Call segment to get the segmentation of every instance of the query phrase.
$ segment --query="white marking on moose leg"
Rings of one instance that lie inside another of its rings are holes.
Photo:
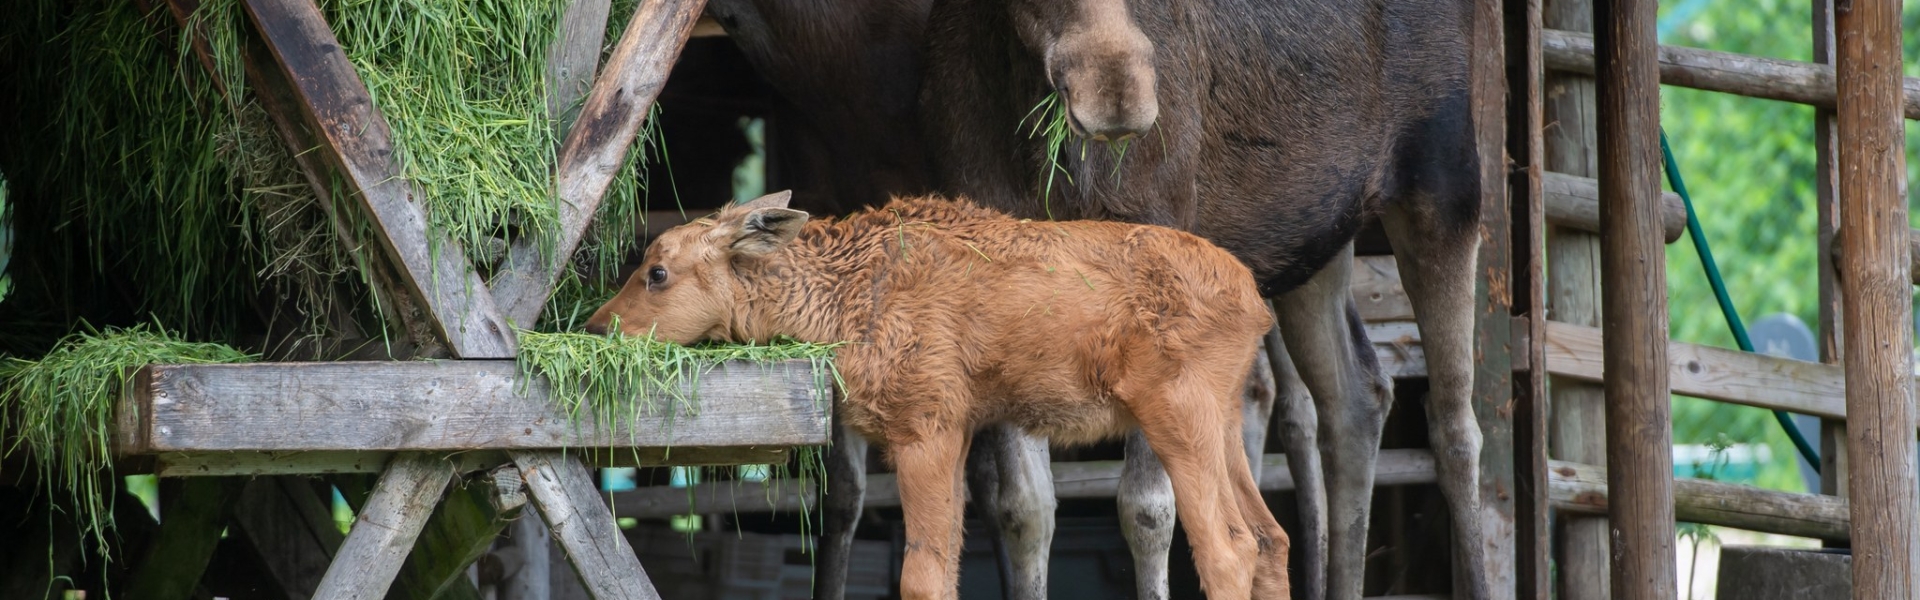
[[[1326,597],[1328,534],[1327,496],[1322,462],[1317,439],[1317,418],[1312,398],[1276,326],[1265,338],[1269,361],[1275,385],[1275,400],[1280,440],[1285,451],[1295,485],[1295,494],[1300,524],[1293,533],[1292,571],[1298,575],[1297,586],[1305,591],[1305,597],[1318,600]]]
[[[1307,283],[1275,299],[1276,318],[1299,373],[1312,395],[1320,430],[1319,441],[1326,472],[1328,507],[1327,597],[1336,600],[1358,600],[1364,580],[1367,533],[1376,457],[1390,400],[1392,381],[1381,374],[1348,289],[1354,251],[1350,243]]]
[[[1456,565],[1467,573],[1465,589],[1469,598],[1478,600],[1490,597],[1484,518],[1479,501],[1479,461],[1483,437],[1473,409],[1473,344],[1475,277],[1478,238],[1472,230],[1448,231],[1435,220],[1410,214],[1398,207],[1387,210],[1382,222],[1396,249],[1396,260],[1420,331],[1431,385],[1425,400],[1439,483],[1452,517]]]
[[[950,426],[922,432],[919,439],[891,444],[906,531],[905,555],[901,572],[900,591],[902,600],[957,600],[958,573],[965,493],[963,466],[970,437],[962,427]]]
[[[998,531],[1008,563],[1003,571],[1003,590],[1011,600],[1044,600],[1047,596],[1050,548],[1055,528],[1056,499],[1047,441],[1009,425],[994,425],[980,431],[975,439],[980,458],[969,463],[973,482],[986,489],[975,490],[988,504],[989,520]]]
[[[1176,503],[1172,482],[1161,462],[1141,430],[1136,430],[1128,434],[1124,445],[1125,458],[1116,494],[1121,530],[1133,557],[1138,598],[1142,600],[1165,600],[1168,596],[1167,570],[1169,553],[1175,527]]]
[[[834,427],[832,443],[827,459],[827,479],[823,502],[823,529],[816,580],[817,598],[838,600],[844,598],[853,539],[863,508],[866,474],[867,440],[842,425]]]

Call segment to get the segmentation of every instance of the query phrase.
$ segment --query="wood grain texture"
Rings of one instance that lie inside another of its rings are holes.
[[[514,458],[527,484],[527,489],[572,565],[593,597],[602,600],[655,600],[659,598],[631,547],[616,525],[612,513],[594,485],[591,472],[578,462],[555,451],[516,451]]]
[[[1550,171],[1544,174],[1542,184],[1546,198],[1545,207],[1547,224],[1592,233],[1599,233],[1599,186],[1596,180],[1586,177]],[[1664,241],[1670,245],[1686,232],[1686,217],[1684,203],[1678,195],[1670,192],[1661,192],[1661,225]],[[1576,126],[1580,124],[1561,121],[1561,127]],[[1589,85],[1584,88],[1590,93]]]
[[[1503,14],[1506,39],[1507,129],[1506,153],[1513,163],[1507,171],[1510,212],[1514,336],[1531,340],[1544,338],[1546,309],[1544,240],[1547,226],[1544,186],[1544,81],[1539,39],[1544,17],[1542,0],[1505,0]],[[1529,343],[1511,348],[1514,369],[1512,422],[1514,430],[1516,598],[1546,598],[1551,596],[1552,571],[1547,459],[1549,401],[1543,353],[1538,345]]]
[[[414,191],[401,175],[387,125],[313,0],[248,0],[243,4],[262,41],[275,57],[327,159],[340,169],[354,198],[369,217],[383,252],[398,263],[407,291],[423,301],[434,321],[435,331],[462,358],[504,358],[513,356],[516,343],[513,331],[496,310],[490,293],[454,241],[440,238],[434,251],[425,215],[412,198]]]
[[[1655,0],[1595,0],[1594,5],[1596,73],[1598,173],[1601,195],[1602,328],[1606,331],[1604,346],[1608,487],[1615,491],[1608,508],[1612,529],[1611,578],[1613,595],[1620,600],[1672,600],[1676,596],[1670,407],[1667,356],[1669,330],[1664,245],[1660,229],[1659,74]]]
[[[268,575],[291,600],[306,600],[312,596],[335,553],[345,537],[333,520],[330,508],[322,501],[304,477],[281,476],[256,478],[248,482],[233,513],[231,534],[239,537],[261,558]]]
[[[262,363],[243,365],[157,365],[146,367],[139,387],[121,410],[141,416],[116,434],[126,454],[177,452],[398,451],[456,451],[493,449],[649,447],[658,448],[803,446],[825,444],[828,407],[811,399],[812,369],[804,360],[763,365],[728,363],[703,374],[693,392],[699,413],[685,407],[670,411],[665,397],[651,399],[658,409],[606,427],[585,413],[576,421],[550,396],[544,380],[524,381],[511,361],[412,361],[404,362]]]
[[[689,487],[650,486],[611,494],[614,513],[624,517],[659,518],[683,514],[723,514],[798,511],[804,501],[808,507],[816,507],[818,491],[814,486],[803,487],[793,480],[767,483],[731,481],[699,484]],[[1116,496],[1122,461],[1089,461],[1085,462],[1055,462],[1051,464],[1056,497],[1063,499],[1106,499]],[[1376,486],[1430,485],[1436,480],[1431,452],[1412,449],[1381,450],[1377,465]],[[866,509],[899,507],[897,480],[892,473],[868,474],[863,503]],[[1293,491],[1294,482],[1284,454],[1268,454],[1263,457],[1260,486],[1263,492]]]
[[[1512,215],[1507,184],[1510,163],[1507,154],[1507,66],[1503,0],[1475,0],[1474,6],[1469,75],[1479,172],[1480,212],[1478,257],[1476,262],[1472,410],[1481,430],[1478,498],[1484,526],[1481,532],[1487,564],[1455,563],[1455,573],[1466,574],[1468,569],[1484,569],[1490,600],[1512,600],[1517,593],[1515,436],[1514,425],[1514,357],[1525,353],[1516,349],[1513,312],[1514,278]],[[1468,590],[1465,576],[1455,577],[1455,596]]]
[[[1835,70],[1827,65],[1673,46],[1658,46],[1659,82],[1670,85],[1831,108],[1836,106]],[[1542,34],[1543,49],[1547,69],[1589,74],[1594,74],[1594,37],[1583,33],[1549,29]],[[1895,85],[1905,89],[1905,100],[1898,108],[1906,119],[1920,119],[1920,78],[1905,78]]]
[[[395,457],[383,472],[365,506],[357,513],[355,521],[314,593],[315,600],[376,600],[384,597],[454,474],[444,459],[426,453],[405,453]]]
[[[1815,108],[1815,146],[1816,152],[1815,185],[1817,209],[1818,328],[1819,359],[1822,363],[1838,365],[1841,361],[1841,307],[1835,253],[1838,247],[1839,207],[1837,143],[1833,109]],[[1844,453],[1846,436],[1844,420],[1822,419],[1819,435],[1820,453],[1821,493],[1846,498]],[[1834,0],[1812,0],[1813,61],[1831,66],[1837,58],[1833,38]]]
[[[548,299],[560,270],[575,250],[614,176],[623,164],[634,139],[705,5],[705,0],[678,0],[640,3],[565,138],[560,153],[555,185],[559,215],[558,238],[550,252],[544,252],[531,240],[517,240],[510,249],[503,275],[496,277],[492,290],[504,307],[503,313],[514,322],[531,328]]]
[[[238,452],[171,452],[154,455],[152,473],[161,477],[251,476],[292,474],[317,475],[379,472],[392,457],[392,452],[346,451],[293,451],[279,452],[242,451]],[[581,457],[594,467],[719,466],[785,463],[792,451],[785,447],[731,447],[711,448],[690,447],[686,448],[622,448],[609,451],[604,448],[573,448],[570,452]],[[503,451],[474,451],[453,454],[448,458],[456,472],[467,473],[483,470],[510,461]]]
[[[1724,482],[1686,478],[1675,479],[1675,509],[1678,520],[1762,532],[1833,540],[1847,538],[1850,530],[1847,500],[1831,496],[1784,492]],[[1554,461],[1550,464],[1552,502],[1555,509],[1576,514],[1604,514],[1608,508],[1607,476],[1604,468],[1565,461]]]
[[[1559,193],[1578,198],[1591,191],[1593,228],[1580,227],[1561,219],[1546,240],[1548,315],[1550,320],[1588,327],[1600,326],[1600,251],[1598,234],[1598,164],[1595,84],[1590,74],[1550,71],[1545,74],[1544,109],[1547,126],[1544,136],[1545,185],[1550,198]],[[1605,465],[1605,401],[1603,388],[1596,382],[1554,375],[1550,380],[1552,413],[1549,425],[1550,455],[1555,459]],[[1563,515],[1558,526],[1556,557],[1559,567],[1556,591],[1566,600],[1611,600],[1608,521],[1602,516]],[[1544,6],[1543,26],[1591,34],[1594,25],[1590,0],[1548,0]],[[1552,324],[1548,324],[1541,345],[1550,374],[1555,363]],[[1598,361],[1599,349],[1596,335],[1592,355]],[[1550,215],[1557,211],[1550,200],[1546,209]],[[1573,202],[1561,201],[1559,210],[1563,211]],[[1679,223],[1684,231],[1684,206]]]
[[[1672,384],[1673,393],[1752,406],[1834,418],[1845,418],[1843,373],[1836,366],[1692,344],[1670,343],[1667,347],[1666,377]],[[1549,373],[1582,381],[1598,382],[1605,379],[1601,329],[1553,322],[1549,324],[1545,350]]]
[[[1838,145],[1841,256],[1837,260],[1845,333],[1842,339],[1848,420],[1846,440],[1848,489],[1854,533],[1852,570],[1854,598],[1918,599],[1915,577],[1920,573],[1920,505],[1916,505],[1916,465],[1911,268],[1904,146],[1901,7],[1899,0],[1846,0],[1836,3],[1836,130]]]
[[[548,49],[544,78],[547,88],[547,108],[558,131],[567,131],[577,113],[575,109],[588,93],[597,72],[610,10],[610,0],[567,0],[558,31]]]

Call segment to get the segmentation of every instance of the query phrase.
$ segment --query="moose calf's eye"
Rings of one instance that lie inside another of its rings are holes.
[[[651,285],[658,285],[664,282],[667,276],[667,272],[663,267],[655,266],[648,270],[648,283]]]

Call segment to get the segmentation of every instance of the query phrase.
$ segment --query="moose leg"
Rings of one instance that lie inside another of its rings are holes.
[[[1290,537],[1281,527],[1267,506],[1258,486],[1256,478],[1251,476],[1246,453],[1229,448],[1225,455],[1227,466],[1226,478],[1230,481],[1227,503],[1233,506],[1254,536],[1260,554],[1253,566],[1252,598],[1283,600],[1290,598],[1290,578],[1287,570],[1290,551]]]
[[[1000,541],[996,549],[1002,556],[1001,570],[1003,595],[1010,600],[1043,600],[1047,598],[1048,564],[1057,504],[1050,465],[1050,453],[1045,439],[1031,435],[1013,426],[1001,424],[987,427],[976,434],[975,443],[979,445],[968,464],[969,478]]]
[[[1328,507],[1328,599],[1351,600],[1361,598],[1375,463],[1386,416],[1392,400],[1392,381],[1382,375],[1348,289],[1354,252],[1350,243],[1305,284],[1275,299],[1276,318],[1295,363],[1312,397],[1320,431],[1319,442],[1325,466]]]
[[[963,469],[970,437],[965,429],[957,425],[939,425],[914,439],[894,440],[892,453],[906,529],[905,555],[900,578],[900,595],[903,600],[957,600],[958,572],[961,548],[965,490]]]
[[[1250,597],[1260,545],[1244,520],[1228,480],[1235,477],[1250,478],[1250,472],[1244,464],[1237,465],[1238,472],[1230,472],[1228,454],[1242,452],[1227,443],[1237,425],[1238,414],[1220,410],[1234,405],[1224,401],[1223,389],[1214,387],[1202,378],[1183,373],[1170,384],[1156,385],[1155,397],[1128,400],[1128,406],[1141,424],[1141,430],[1164,465],[1164,471],[1171,480],[1177,513],[1184,526],[1203,589],[1211,600],[1243,600]]]
[[[1176,512],[1173,484],[1155,451],[1140,430],[1135,430],[1127,436],[1124,446],[1125,456],[1116,498],[1122,535],[1126,539],[1133,558],[1138,598],[1142,600],[1165,600],[1168,596],[1167,570],[1169,553],[1174,532]]]
[[[1439,484],[1449,505],[1457,562],[1465,571],[1467,597],[1477,600],[1487,598],[1490,592],[1483,514],[1479,502],[1479,461],[1483,437],[1472,404],[1473,380],[1474,274],[1478,242],[1477,232],[1470,226],[1447,227],[1451,220],[1412,212],[1420,209],[1403,205],[1390,207],[1382,221],[1394,247],[1403,283],[1415,313],[1425,355],[1430,387],[1425,401]]]
[[[844,598],[850,562],[851,548],[855,531],[862,512],[866,479],[867,441],[840,424],[832,431],[832,444],[827,457],[827,485],[824,499],[823,530],[816,579],[816,598],[838,600]]]
[[[1298,584],[1305,592],[1305,597],[1318,600],[1326,597],[1328,534],[1327,498],[1324,475],[1317,439],[1317,419],[1312,400],[1277,326],[1266,335],[1267,356],[1273,377],[1279,433],[1295,485],[1295,493],[1300,524],[1292,538],[1300,545],[1292,552],[1294,570],[1299,576]]]
[[[1261,476],[1264,448],[1269,432],[1269,424],[1275,405],[1275,380],[1271,367],[1266,346],[1262,342],[1252,368],[1245,379],[1242,393],[1244,401],[1240,429],[1240,434],[1251,474],[1256,484]]]

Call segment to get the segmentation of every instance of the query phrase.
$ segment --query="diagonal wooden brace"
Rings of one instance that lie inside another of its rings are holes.
[[[517,451],[512,454],[534,501],[590,593],[596,600],[660,600],[630,545],[620,531],[612,513],[592,482],[592,473],[576,459],[554,451]]]
[[[383,598],[453,476],[453,470],[442,456],[407,452],[397,456],[380,477],[372,494],[334,558],[313,597],[317,600],[375,600]]]

